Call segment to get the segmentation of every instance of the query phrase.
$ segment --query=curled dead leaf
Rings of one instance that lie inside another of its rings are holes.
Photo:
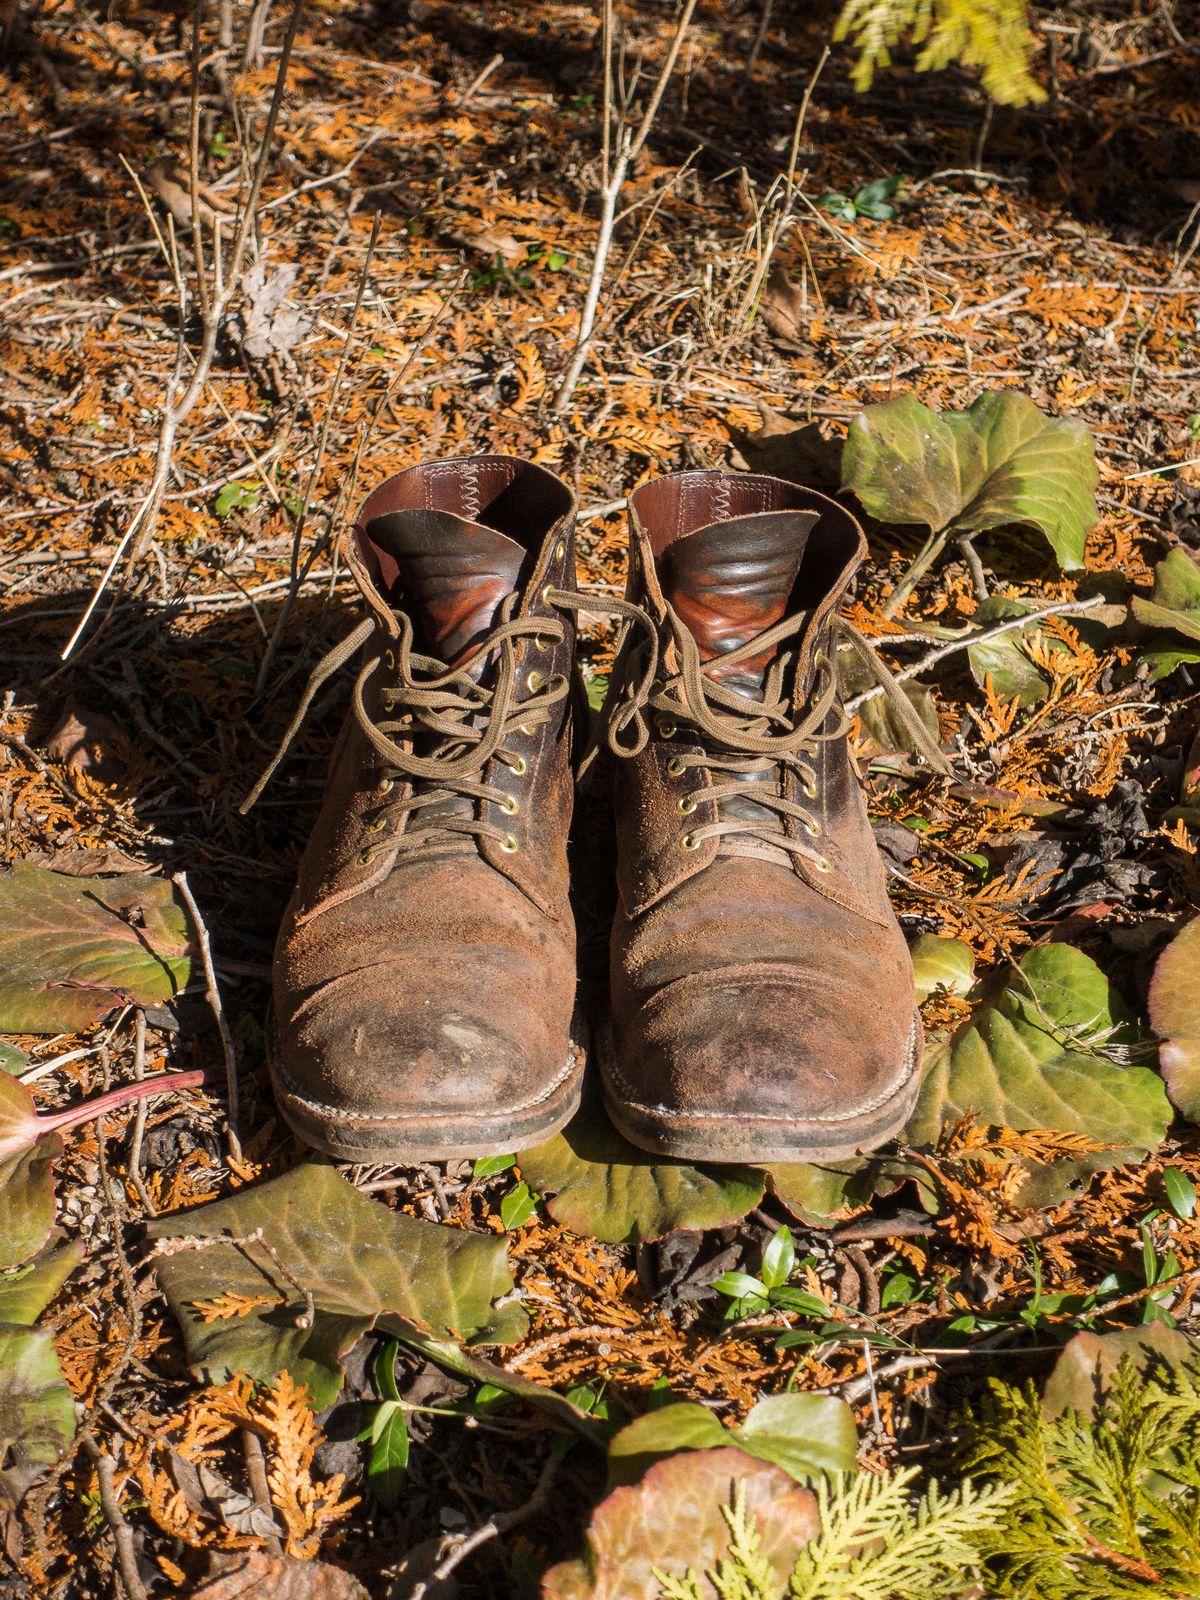
[[[368,1591],[350,1574],[325,1562],[305,1560],[287,1556],[273,1556],[260,1551],[241,1551],[233,1553],[215,1552],[210,1556],[209,1576],[193,1593],[193,1600],[370,1600]]]
[[[104,782],[118,781],[128,768],[123,752],[124,738],[116,724],[107,715],[79,705],[69,707],[47,741],[45,748],[51,760],[61,763],[69,772],[80,772]]]

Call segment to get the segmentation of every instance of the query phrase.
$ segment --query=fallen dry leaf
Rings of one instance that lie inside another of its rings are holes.
[[[371,1600],[368,1591],[348,1573],[325,1562],[305,1560],[256,1552],[214,1553],[210,1558],[209,1576],[192,1594],[192,1600]]]
[[[101,781],[112,782],[119,780],[128,768],[122,751],[125,741],[119,729],[109,716],[80,705],[74,705],[68,709],[48,739],[45,748],[51,760],[61,762],[69,771],[85,773]]]

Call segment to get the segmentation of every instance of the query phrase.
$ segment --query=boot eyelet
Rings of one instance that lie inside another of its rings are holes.
[[[509,765],[509,769],[512,774],[519,777],[524,776],[528,770],[528,764],[526,760],[523,756],[518,755]]]
[[[517,853],[520,847],[519,842],[512,833],[506,835],[500,843],[499,847],[503,853],[512,854]]]
[[[396,658],[394,651],[389,648],[384,653],[384,661],[385,667],[389,670],[395,670],[397,665]]]
[[[382,814],[371,820],[368,825],[369,831],[378,832],[384,828],[385,824],[385,818]]]
[[[519,725],[518,731],[526,737],[533,737],[537,731],[535,725]]]
[[[384,795],[390,792],[394,786],[394,779],[385,776],[381,778],[375,790],[379,794]]]
[[[672,739],[677,731],[677,724],[667,719],[660,719],[658,723],[658,729],[659,737],[665,740]]]
[[[690,796],[682,796],[677,803],[679,812],[685,815],[689,815],[696,810],[696,801]]]
[[[504,796],[498,803],[501,811],[505,814],[511,816],[518,814],[520,808],[517,800],[510,796]]]
[[[543,650],[547,650],[551,648],[555,641],[546,636],[536,634],[534,642],[537,648]]]
[[[829,873],[833,871],[833,865],[823,856],[816,859],[813,863],[817,870],[823,874]]]
[[[550,597],[553,586],[552,584],[546,584],[542,589],[540,593],[540,599],[542,604],[549,607],[553,604]]]
[[[680,841],[681,848],[687,851],[693,851],[699,848],[701,842],[694,833],[688,833],[683,836]]]
[[[820,823],[808,817],[801,817],[799,820],[811,837],[820,837],[822,831]]]
[[[547,680],[545,675],[535,670],[529,673],[527,679],[527,688],[532,693],[536,693],[543,687]]]
[[[676,778],[682,776],[686,769],[682,759],[677,757],[672,757],[667,761],[665,770],[669,776]]]
[[[805,796],[810,799],[817,799],[819,794],[818,786],[814,778],[807,775],[801,779],[801,789]]]
[[[566,552],[566,544],[565,540],[560,540],[556,545],[554,554],[556,560],[561,561],[565,558]]]
[[[358,853],[358,861],[360,865],[365,865],[369,863],[370,859],[370,850],[364,849]]]

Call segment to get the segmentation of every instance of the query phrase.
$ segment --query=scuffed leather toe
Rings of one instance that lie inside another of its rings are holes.
[[[827,1160],[875,1146],[895,1132],[907,1117],[919,1083],[920,1027],[912,1012],[907,1033],[897,1030],[897,1011],[864,1004],[864,990],[828,973],[799,973],[794,967],[757,965],[686,976],[664,986],[645,1001],[623,1032],[624,1049],[608,1053],[606,1075],[611,1115],[634,1142],[685,1159],[747,1162]]]
[[[423,867],[439,892],[417,927],[407,925],[392,894],[387,917],[367,894],[306,923],[294,920],[278,956],[285,971],[285,993],[301,996],[279,1014],[271,1065],[281,1106],[298,1133],[327,1152],[348,1160],[385,1149],[396,1157],[411,1153],[427,1159],[484,1153],[533,1141],[566,1119],[579,1097],[580,1064],[568,1041],[574,978],[570,930],[554,931],[517,890],[493,895],[490,944],[465,943],[456,908],[469,901],[481,864],[462,858]],[[529,987],[546,980],[550,1003],[529,1007]]]

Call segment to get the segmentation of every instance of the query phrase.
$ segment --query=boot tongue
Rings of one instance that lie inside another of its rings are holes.
[[[403,604],[412,617],[418,648],[452,667],[482,642],[496,621],[502,602],[517,588],[528,553],[518,544],[495,530],[440,511],[404,511],[373,518],[366,533],[378,556],[391,602]]]
[[[663,593],[694,637],[702,660],[710,661],[737,648],[777,623],[786,615],[809,533],[818,517],[802,512],[776,512],[748,516],[711,525],[671,542],[658,563]],[[727,669],[714,668],[711,675],[725,679],[733,687],[751,692],[758,689],[774,652],[770,647],[761,655]]]

